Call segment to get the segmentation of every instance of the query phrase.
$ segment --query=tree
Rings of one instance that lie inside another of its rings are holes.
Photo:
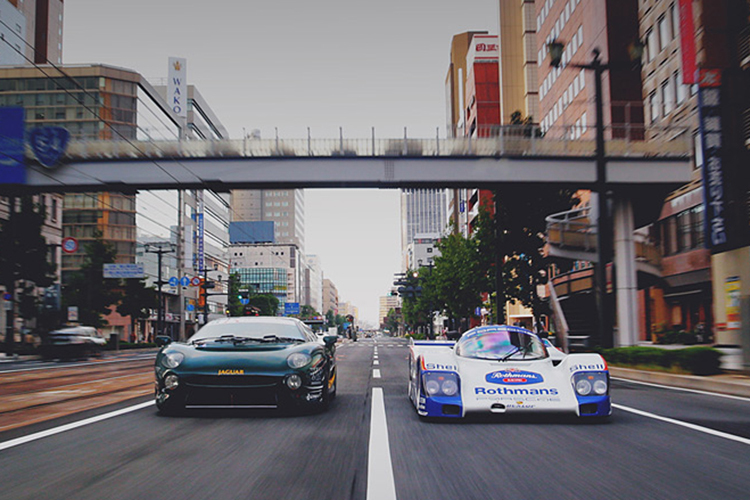
[[[434,259],[435,265],[429,279],[429,288],[433,290],[434,305],[436,309],[444,310],[451,320],[472,317],[476,308],[482,305],[481,293],[486,287],[486,276],[481,272],[478,247],[476,240],[466,238],[458,234],[452,234],[443,239],[436,245],[442,254]]]
[[[397,313],[395,309],[391,308],[388,312],[384,322],[384,328],[388,330],[392,334],[397,334],[399,331],[402,324],[402,319],[401,315]]]
[[[229,276],[229,282],[227,304],[228,311],[230,316],[242,316],[244,311],[244,306],[241,301],[241,296],[243,296],[243,292],[241,290],[241,282],[239,273],[235,272]]]
[[[279,305],[279,300],[273,294],[257,294],[249,297],[249,302],[246,308],[251,307],[258,308],[260,316],[276,316]]]
[[[84,245],[85,256],[81,270],[72,275],[68,283],[66,283],[63,299],[66,306],[78,306],[79,312],[79,322],[86,325],[101,327],[105,324],[104,316],[110,313],[110,307],[113,305],[117,306],[122,298],[122,286],[119,279],[103,279],[103,264],[114,262],[116,253],[114,246],[103,240],[101,231],[97,230],[94,234],[94,240]]]
[[[49,287],[54,281],[56,265],[48,260],[48,246],[41,232],[45,219],[44,208],[34,204],[31,195],[20,196],[20,211],[15,210],[15,197],[11,197],[11,209],[8,218],[0,222],[0,285],[4,286],[5,290],[14,294],[22,279],[24,282],[21,291],[15,298],[19,304],[18,312],[25,320],[38,316],[38,301],[35,295],[36,287]],[[13,351],[14,335],[6,335],[6,352],[10,355]],[[14,310],[8,312],[9,325],[13,324]]]
[[[299,318],[303,320],[309,319],[313,319],[321,315],[311,306],[309,305],[302,305],[301,308]]]
[[[123,316],[129,316],[131,323],[131,332],[135,332],[135,326],[138,320],[146,319],[150,317],[151,310],[158,308],[158,294],[155,287],[147,287],[145,279],[124,279],[123,293],[120,302],[116,308],[118,313]]]

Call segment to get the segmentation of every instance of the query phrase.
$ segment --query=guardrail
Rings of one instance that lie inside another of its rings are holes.
[[[224,157],[242,158],[263,157],[388,157],[533,156],[593,157],[595,153],[595,140],[585,138],[571,139],[569,133],[541,135],[539,129],[521,125],[485,128],[479,130],[474,137],[421,139],[404,138],[376,139],[374,135],[368,139],[347,139],[342,136],[337,139],[285,139],[279,138],[267,139],[247,138],[236,140],[205,141],[201,140],[171,141],[75,140],[69,144],[65,156],[66,160],[189,158]],[[662,139],[649,141],[614,138],[606,141],[606,154],[610,157],[689,157],[691,150],[690,135],[676,131],[672,140]]]

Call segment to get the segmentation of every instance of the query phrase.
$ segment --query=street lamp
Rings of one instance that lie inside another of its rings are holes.
[[[596,177],[595,190],[597,197],[598,220],[597,225],[597,246],[598,262],[595,268],[595,275],[597,298],[597,311],[602,347],[609,348],[613,346],[613,323],[607,300],[606,266],[612,257],[612,251],[611,218],[609,214],[606,172],[606,162],[604,138],[602,76],[604,71],[609,69],[609,65],[601,62],[599,48],[592,50],[593,58],[590,64],[570,64],[576,68],[593,71],[595,78],[596,143],[595,155],[596,167]],[[555,40],[548,45],[551,61],[551,65],[557,68],[561,63],[564,50],[564,44]]]
[[[154,337],[163,334],[164,322],[164,310],[162,285],[168,282],[162,280],[162,255],[165,253],[170,253],[176,251],[176,245],[170,242],[145,243],[145,253],[157,253],[157,282],[158,298],[157,321],[157,333]]]

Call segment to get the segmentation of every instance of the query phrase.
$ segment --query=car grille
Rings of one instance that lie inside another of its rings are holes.
[[[278,407],[277,391],[275,387],[257,388],[197,387],[191,387],[187,394],[185,405],[188,407],[219,408],[274,408]]]
[[[222,387],[243,388],[252,388],[273,387],[281,382],[281,378],[272,376],[252,375],[198,375],[186,377],[184,381],[186,385],[196,387],[214,387],[218,388]]]

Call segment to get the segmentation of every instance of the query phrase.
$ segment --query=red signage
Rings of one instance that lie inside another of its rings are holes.
[[[680,39],[682,59],[682,79],[684,84],[696,84],[696,61],[695,34],[693,18],[692,0],[679,0]]]
[[[72,237],[67,237],[62,240],[61,246],[62,250],[66,253],[71,254],[76,252],[79,247],[78,243],[76,239]]]
[[[701,88],[714,87],[721,87],[721,70],[715,69],[700,69],[698,83]]]

